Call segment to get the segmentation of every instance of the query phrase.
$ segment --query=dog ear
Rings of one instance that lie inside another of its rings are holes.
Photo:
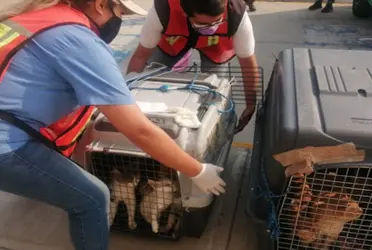
[[[148,183],[150,187],[151,186],[155,191],[157,184],[157,182],[151,179],[148,179]]]
[[[135,175],[133,177],[133,183],[136,187],[138,185],[140,181],[140,177]]]
[[[120,181],[122,178],[122,173],[116,169],[115,168],[112,172],[112,179],[118,181]]]

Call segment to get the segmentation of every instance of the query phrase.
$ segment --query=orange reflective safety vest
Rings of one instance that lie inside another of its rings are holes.
[[[214,63],[222,64],[232,59],[235,55],[232,38],[239,26],[246,9],[245,3],[241,0],[228,0],[226,6],[223,16],[223,23],[221,24],[213,35],[204,35],[200,34],[193,29],[185,13],[182,8],[179,0],[154,0],[155,8],[164,29],[163,34],[158,46],[162,51],[170,56],[178,56],[192,48],[196,49]]]
[[[59,4],[53,7],[21,14],[0,22],[0,85],[13,57],[27,42],[30,39],[44,31],[57,26],[71,24],[76,24],[85,26],[89,28],[97,34],[99,33],[96,28],[84,14],[75,9],[63,4]],[[61,152],[65,156],[70,157],[76,145],[78,139],[84,130],[93,115],[94,109],[93,105],[79,108],[70,114],[57,121],[48,127],[40,129],[39,134],[44,138],[51,142],[55,149]],[[4,117],[0,116],[0,119],[6,120],[14,125],[21,123],[20,120],[9,113],[2,111]],[[24,130],[32,136],[27,126]],[[29,125],[21,124],[24,127]]]

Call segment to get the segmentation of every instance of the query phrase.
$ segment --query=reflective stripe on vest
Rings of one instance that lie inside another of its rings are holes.
[[[82,25],[87,27],[96,33],[98,33],[97,29],[83,13],[64,4],[58,4],[56,6],[40,10],[30,12],[19,15],[0,22],[0,85],[10,63],[14,56],[27,42],[30,39],[44,31],[57,26],[69,24],[75,24]],[[57,121],[48,127],[40,129],[40,133],[49,140],[53,142],[57,147],[65,156],[70,157],[76,145],[77,140],[89,122],[94,112],[94,107],[88,106],[79,108],[70,114]]]
[[[162,51],[171,56],[177,56],[184,51],[187,46],[191,46],[188,43],[190,37],[190,33],[188,24],[188,20],[180,4],[180,0],[168,0],[169,8],[170,11],[168,24],[167,26],[158,45]],[[227,21],[219,26],[215,34],[209,36],[201,35],[198,36],[196,43],[193,47],[203,53],[207,58],[216,63],[224,63],[232,59],[235,55],[232,38],[228,35],[228,28],[229,26],[227,22],[228,12],[228,8],[226,8],[223,19]]]
[[[29,37],[33,34],[21,26],[14,22],[10,20],[6,20],[1,23],[0,24],[0,49],[5,46],[9,44],[19,37],[20,36]]]

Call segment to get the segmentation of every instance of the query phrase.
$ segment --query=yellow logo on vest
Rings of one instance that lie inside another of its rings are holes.
[[[167,37],[166,39],[171,46],[173,46],[180,37],[181,36],[170,36],[172,37]]]
[[[208,39],[208,46],[210,46],[217,45],[219,42],[219,36],[209,36]]]
[[[21,34],[18,33],[13,31],[12,28],[2,23],[0,23],[0,48],[11,43],[14,40]]]

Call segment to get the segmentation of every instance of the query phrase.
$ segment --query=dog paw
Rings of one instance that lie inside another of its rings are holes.
[[[128,223],[129,228],[132,230],[136,229],[137,227],[137,226],[136,222],[132,222]]]
[[[159,227],[158,223],[152,223],[152,229],[154,233],[158,233],[159,231]]]

